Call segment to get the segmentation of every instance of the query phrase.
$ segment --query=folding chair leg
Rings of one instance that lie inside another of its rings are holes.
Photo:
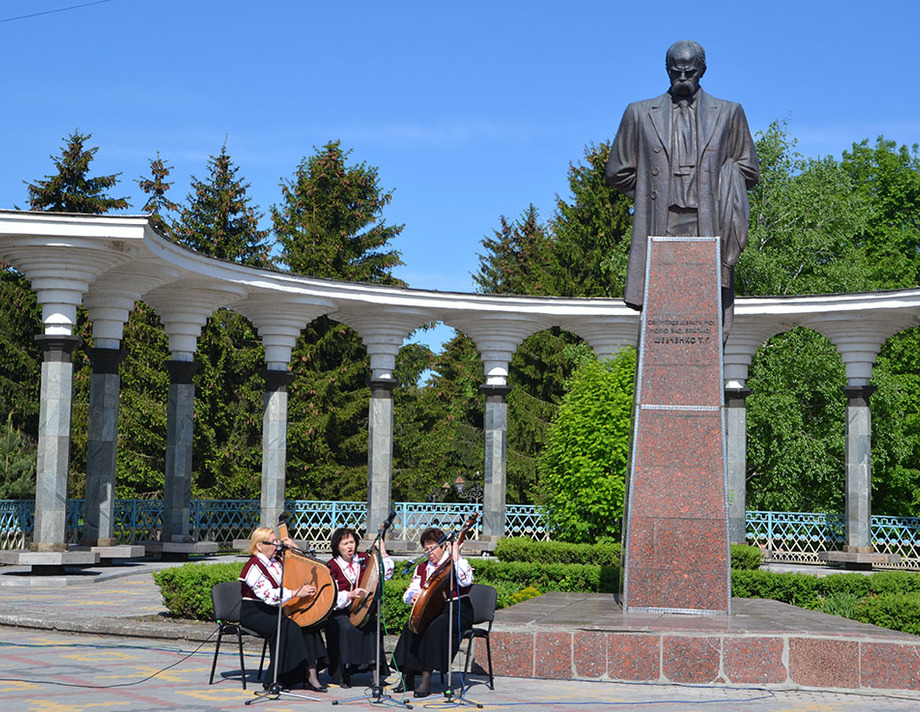
[[[239,655],[242,680],[242,686],[245,691],[247,689],[246,674],[243,651],[242,632],[237,627],[237,632]]]
[[[485,639],[487,652],[487,658],[489,669],[489,688],[494,691],[494,682],[491,652],[490,637],[486,635]]]
[[[211,673],[209,681],[209,685],[213,684],[216,667],[221,643],[222,637],[222,632],[219,632],[218,634],[212,666]]]
[[[263,645],[260,663],[257,678],[258,682],[262,680],[263,673],[264,663],[265,658],[268,647],[268,638],[263,638]]]

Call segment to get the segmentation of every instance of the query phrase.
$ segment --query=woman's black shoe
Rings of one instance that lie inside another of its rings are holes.
[[[393,690],[393,692],[397,694],[401,694],[405,692],[412,691],[414,687],[414,680],[404,676],[401,680]]]
[[[340,687],[346,689],[350,688],[351,686],[350,682],[351,678],[351,673],[346,671],[342,673],[342,678],[340,683]]]
[[[416,689],[413,693],[413,697],[418,698],[422,698],[426,697],[430,695],[430,689]]]
[[[326,693],[328,689],[327,686],[323,685],[316,686],[308,680],[304,682],[304,688],[311,691],[321,693]]]

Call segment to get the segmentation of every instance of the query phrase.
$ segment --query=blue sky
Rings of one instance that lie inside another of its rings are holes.
[[[314,147],[339,138],[353,158],[378,167],[382,186],[395,191],[385,219],[406,227],[395,245],[407,264],[396,271],[411,287],[470,292],[483,236],[491,234],[502,214],[514,219],[532,202],[546,219],[552,215],[556,194],[567,195],[567,165],[580,160],[586,144],[612,139],[626,104],[665,91],[664,51],[676,39],[696,39],[706,48],[709,69],[701,84],[711,95],[742,102],[754,133],[783,118],[803,155],[839,155],[854,142],[884,136],[908,145],[920,141],[920,65],[915,34],[920,22],[920,4],[915,1],[684,2],[542,1],[393,2],[278,0],[111,0],[65,10],[88,0],[0,0],[0,53],[3,68],[3,130],[0,134],[0,208],[26,207],[25,184],[51,173],[64,136],[77,128],[93,134],[94,173],[122,172],[116,195],[128,195],[137,214],[144,202],[134,180],[148,173],[148,160],[158,152],[173,166],[173,200],[185,199],[191,176],[207,177],[207,159],[225,142],[263,213],[281,198],[278,185]],[[447,331],[430,336],[436,343]]]

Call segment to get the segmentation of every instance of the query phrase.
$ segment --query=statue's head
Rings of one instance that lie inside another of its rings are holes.
[[[704,74],[706,69],[705,51],[697,42],[686,40],[673,43],[666,53],[666,67],[671,83],[670,93],[677,97],[691,96],[697,91],[700,85],[700,80]]]

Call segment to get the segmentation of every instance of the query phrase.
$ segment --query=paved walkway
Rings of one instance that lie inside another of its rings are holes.
[[[258,648],[248,648],[249,690],[240,689],[238,660],[232,645],[221,651],[216,685],[207,685],[213,654],[214,624],[170,621],[164,618],[165,610],[150,573],[155,569],[176,564],[147,564],[91,569],[81,574],[39,580],[8,567],[0,570],[0,712],[96,712],[103,710],[140,712],[242,710],[260,687],[253,672],[258,668]],[[920,697],[844,694],[831,692],[773,691],[757,688],[602,683],[497,677],[495,692],[488,689],[481,676],[469,680],[467,699],[492,710],[520,709],[553,712],[558,710],[631,709],[657,712],[691,710],[738,712],[820,712],[876,710],[883,712],[914,712],[920,708]],[[253,705],[253,709],[278,710],[312,709],[321,710],[391,706],[394,702],[344,701],[370,692],[359,685],[347,691],[332,685],[319,701],[285,696]],[[414,709],[447,709],[462,706],[442,694],[435,675],[435,695],[421,700],[407,699]],[[369,683],[367,677],[356,676],[355,683]]]

